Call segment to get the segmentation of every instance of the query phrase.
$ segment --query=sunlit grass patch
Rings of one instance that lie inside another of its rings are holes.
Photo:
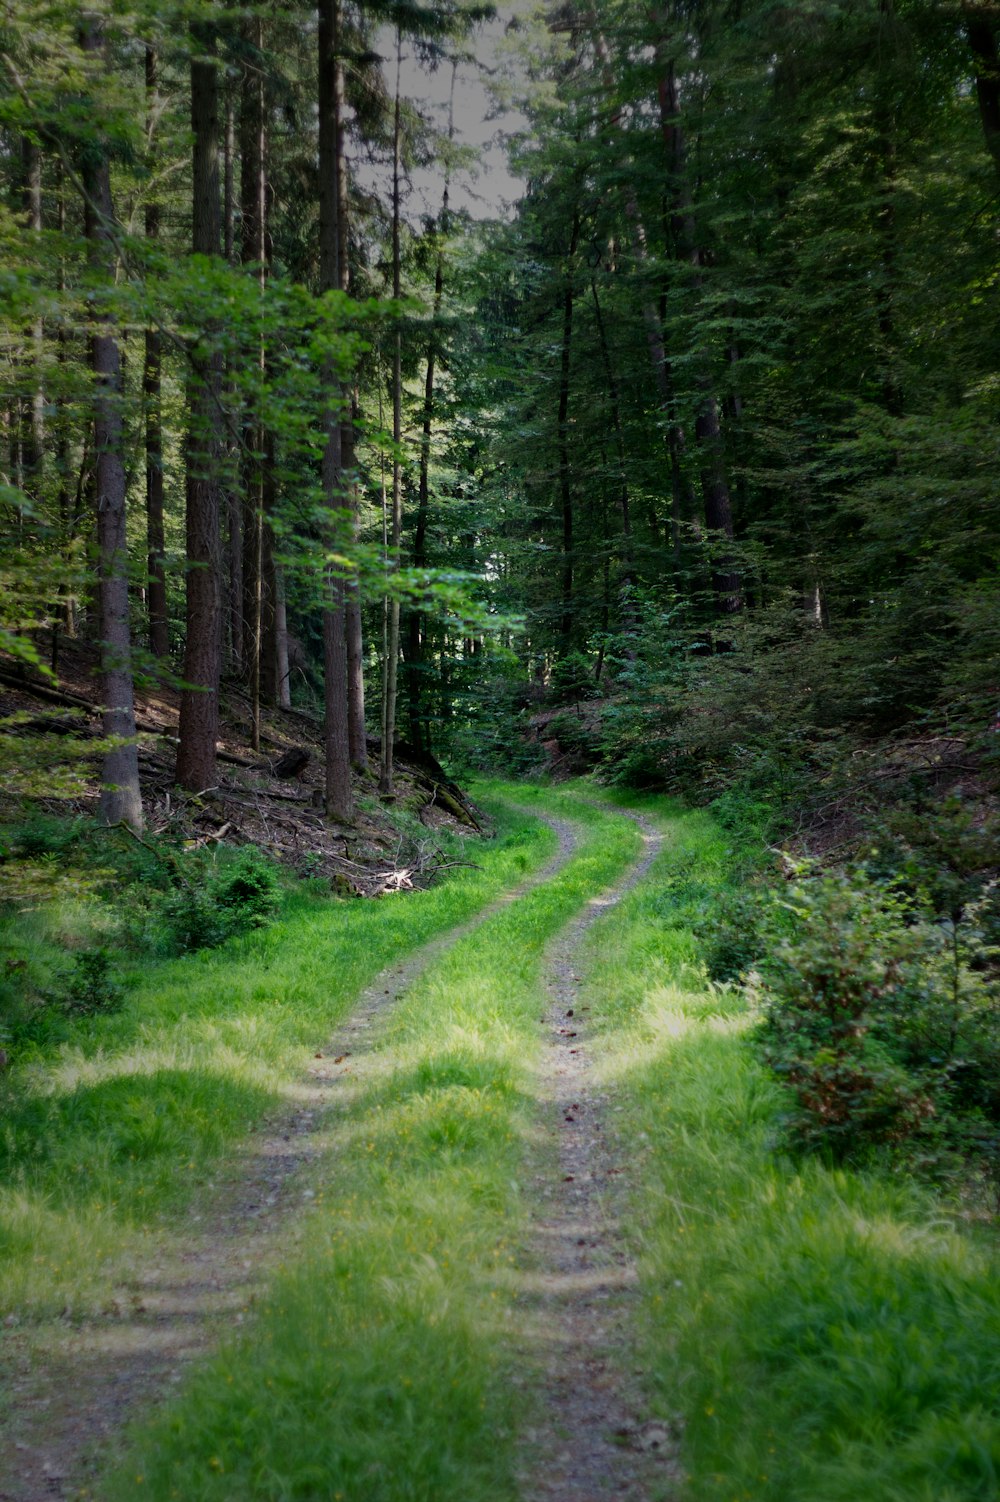
[[[449,949],[404,995],[360,1072],[315,1178],[318,1208],[310,1219],[305,1256],[276,1280],[266,1306],[247,1333],[206,1365],[170,1410],[136,1435],[133,1449],[105,1493],[111,1499],[136,1496],[136,1474],[144,1476],[142,1496],[210,1501],[342,1498],[351,1502],[496,1502],[516,1496],[512,1439],[522,1400],[505,1333],[512,1315],[509,1262],[522,1236],[524,1208],[519,1184],[534,1114],[543,946],[579,908],[618,877],[640,843],[633,825],[610,814],[584,808],[585,841],[558,877],[518,899]],[[543,804],[566,808],[565,795]]]
[[[904,1180],[829,1170],[816,1160],[796,1165],[775,1150],[781,1092],[746,1043],[750,1019],[738,992],[695,982],[697,960],[683,931],[700,906],[698,844],[704,834],[707,870],[719,879],[720,836],[700,814],[670,825],[667,848],[645,885],[595,929],[589,994],[602,1034],[602,1069],[619,1083],[625,1108],[620,1127],[642,1167],[633,1202],[635,1244],[640,1257],[646,1308],[646,1354],[657,1404],[683,1423],[682,1458],[690,1475],[686,1494],[699,1502],[854,1502],[865,1496],[893,1502],[985,1502],[1000,1495],[1000,1284],[995,1247],[952,1225],[940,1204]]]
[[[548,829],[514,814],[503,819],[498,839],[474,847],[479,870],[463,870],[451,881],[425,892],[388,897],[376,903],[331,901],[308,886],[287,896],[284,917],[274,926],[212,950],[149,965],[130,990],[120,1012],[72,1021],[0,1082],[0,1313],[36,1319],[66,1309],[99,1313],[129,1260],[141,1255],[143,1228],[176,1224],[227,1153],[270,1115],[285,1106],[311,1053],[326,1040],[365,983],[422,942],[464,920],[546,858],[556,842]],[[87,914],[72,905],[44,922],[74,923],[87,938]]]

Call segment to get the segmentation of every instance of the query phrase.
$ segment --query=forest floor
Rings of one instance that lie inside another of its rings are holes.
[[[128,1250],[96,1270],[74,1265],[73,1225],[101,1212],[26,1170],[18,1193],[44,1201],[32,1235],[51,1232],[56,1250],[38,1276],[8,1282],[25,1311],[8,1328],[0,1451],[14,1460],[0,1481],[3,1502],[59,1497],[196,1502],[680,1502],[857,1502],[985,1502],[996,1495],[1000,1318],[996,1247],[984,1228],[956,1226],[946,1207],[912,1185],[789,1162],[773,1149],[781,1093],[746,1044],[752,1020],[739,993],[706,984],[691,929],[695,913],[725,882],[732,851],[711,819],[646,798],[625,809],[593,789],[483,788],[500,832],[481,863],[434,891],[329,909],[203,960],[176,961],[171,985],[135,1002],[162,1012],[146,1033],[122,1022],[88,1058],[59,1056],[28,1082],[40,1098],[71,1097],[116,1073],[154,1089],[165,1060],[174,1074],[205,1065],[166,1034],[187,1034],[219,1075],[256,1050],[266,1126],[239,1134],[255,1116],[242,1096],[228,1137],[202,1147],[195,1191],[161,1199],[146,1221],[126,1153],[104,1171],[121,1179],[112,1223]],[[265,1012],[285,999],[306,1009],[305,1027],[268,1036]],[[167,1179],[186,1170],[169,1143],[144,1141]]]
[[[139,767],[147,832],[174,834],[208,847],[223,839],[229,845],[254,844],[297,873],[329,878],[340,893],[370,896],[428,884],[446,859],[435,838],[441,833],[489,832],[487,821],[433,758],[397,742],[392,798],[377,797],[380,741],[369,737],[369,767],[355,772],[355,818],[348,827],[323,817],[323,718],[303,710],[262,707],[258,750],[253,748],[249,698],[237,682],[224,682],[220,697],[220,735],[216,785],[198,797],[178,791],[174,777],[180,693],[172,683],[146,681],[136,687]],[[64,750],[70,787],[49,805],[60,817],[97,812],[101,757],[87,754],[87,744],[100,736],[100,717],[97,705],[96,652],[86,644],[74,640],[63,645],[55,683],[0,654],[0,718],[21,716],[22,724],[11,732],[25,739],[24,771],[10,778],[3,799],[15,804],[22,784],[37,796],[31,737],[43,735],[45,776]]]

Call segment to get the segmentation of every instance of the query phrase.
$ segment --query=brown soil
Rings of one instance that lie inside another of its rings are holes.
[[[227,683],[221,688],[219,755],[216,785],[198,797],[184,794],[174,785],[179,694],[170,684],[149,684],[136,690],[140,776],[147,830],[158,834],[169,830],[201,845],[253,843],[301,874],[326,877],[340,893],[367,896],[429,883],[444,861],[434,836],[441,829],[467,834],[485,832],[483,816],[431,758],[421,758],[401,743],[396,747],[393,807],[414,815],[425,828],[403,837],[377,792],[379,742],[370,740],[368,770],[355,774],[356,815],[349,827],[327,820],[323,813],[323,727],[320,718],[304,710],[263,709],[259,752],[250,745],[249,701],[237,684]],[[33,718],[16,733],[41,740],[42,748],[26,755],[24,787],[34,796],[42,778],[31,766],[63,766],[67,745],[100,735],[95,652],[80,642],[63,643],[58,682],[54,684],[0,656],[0,718],[22,713]],[[99,797],[100,757],[82,761],[83,783],[71,797],[34,799],[58,814],[96,813]],[[305,765],[297,777],[281,777],[274,772],[283,755],[294,750],[303,753]],[[16,775],[9,790],[15,804],[22,788]]]

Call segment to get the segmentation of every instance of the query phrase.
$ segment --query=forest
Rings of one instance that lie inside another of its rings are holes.
[[[1000,1488],[1000,1298],[996,1276],[1000,1132],[1000,9],[994,0],[311,0],[12,1],[0,14],[0,1346],[0,1438],[15,1461],[0,1496],[455,1502],[729,1502],[993,1502]]]

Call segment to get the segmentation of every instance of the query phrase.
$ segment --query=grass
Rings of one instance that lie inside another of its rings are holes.
[[[4,1075],[0,1087],[0,1314],[35,1320],[63,1312],[79,1316],[100,1311],[123,1267],[144,1254],[147,1241],[178,1221],[234,1144],[285,1103],[310,1054],[331,1032],[365,984],[380,970],[435,935],[466,919],[551,854],[555,841],[549,829],[512,814],[497,840],[474,848],[482,870],[467,870],[430,891],[369,901],[332,901],[309,882],[290,894],[280,923],[246,938],[168,962],[150,963],[119,1013],[68,1022],[62,1036]],[[46,954],[92,941],[92,914],[75,898],[21,921],[15,943]]]
[[[524,1210],[519,1180],[534,1111],[533,1078],[539,1039],[540,969],[544,944],[582,904],[617,878],[640,844],[634,826],[611,814],[576,805],[570,796],[516,789],[517,801],[569,814],[584,825],[583,842],[558,877],[518,899],[448,950],[405,996],[391,1018],[353,1100],[338,1119],[329,1156],[315,1174],[316,1201],[300,1258],[279,1275],[252,1326],[190,1377],[180,1398],[136,1432],[125,1462],[103,1486],[101,1497],[206,1502],[348,1499],[352,1502],[494,1502],[516,1496],[513,1441],[521,1407],[519,1377],[504,1346],[511,1316],[508,1268],[520,1235]]]
[[[751,1019],[738,993],[709,986],[700,968],[690,924],[725,879],[734,855],[730,842],[706,815],[675,810],[666,822],[667,846],[646,882],[592,930],[589,999],[602,1028],[601,1067],[625,1106],[621,1124],[637,1166],[633,1225],[644,1290],[644,1353],[655,1403],[683,1425],[682,1454],[691,1502],[855,1502],[866,1495],[882,1502],[986,1502],[1000,1495],[1000,1292],[995,1249],[970,1228],[956,1228],[932,1196],[902,1181],[792,1162],[774,1150],[781,1095],[747,1044]]]

